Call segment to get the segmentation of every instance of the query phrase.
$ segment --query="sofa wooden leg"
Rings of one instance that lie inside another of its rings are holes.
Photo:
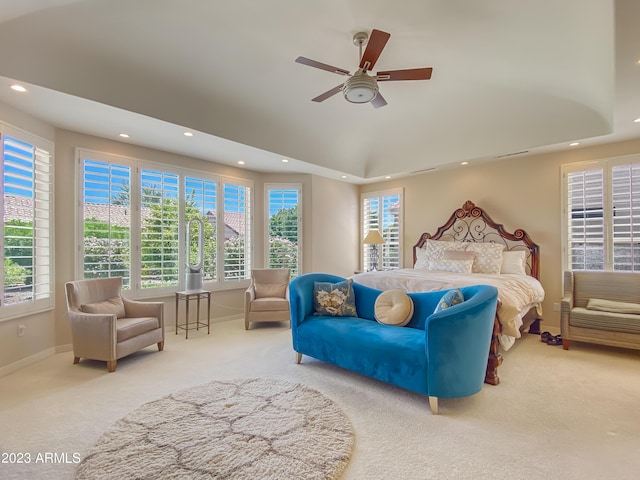
[[[302,354],[298,352],[296,352],[296,363],[299,364],[301,363],[302,358]]]
[[[429,396],[429,402],[430,408],[433,414],[437,415],[439,414],[438,405],[438,397]]]
[[[563,338],[562,341],[563,349],[565,350],[569,350],[570,344],[570,340],[566,339]]]
[[[107,366],[109,374],[110,373],[114,372],[116,370],[117,360],[110,360],[112,361],[107,361]]]
[[[164,347],[164,341],[162,341],[157,343],[158,349],[159,351],[163,351]]]
[[[78,364],[80,360],[80,357],[74,356],[74,359],[73,364]]]

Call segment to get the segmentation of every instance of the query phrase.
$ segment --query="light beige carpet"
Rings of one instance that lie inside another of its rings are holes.
[[[0,378],[0,452],[30,452],[32,463],[0,463],[0,480],[72,480],[92,448],[117,421],[143,405],[179,391],[208,383],[243,378],[272,378],[306,385],[334,401],[350,420],[355,434],[354,450],[340,480],[376,480],[380,479],[429,480],[637,480],[640,462],[640,352],[578,343],[568,351],[541,343],[539,336],[526,336],[507,352],[499,372],[502,383],[496,387],[485,385],[478,394],[463,399],[440,399],[440,415],[432,415],[426,397],[306,357],[297,365],[291,345],[291,331],[286,324],[257,323],[246,332],[241,319],[212,324],[210,336],[201,329],[188,337],[168,332],[163,353],[153,346],[120,360],[116,372],[107,374],[105,362],[82,361],[74,366],[72,352],[59,353]],[[66,461],[38,463],[36,455],[46,453],[66,454]]]
[[[301,384],[272,379],[239,379],[213,382],[183,390],[141,406],[120,420],[102,436],[80,464],[77,479],[88,480],[113,479],[229,479],[244,480],[267,479],[287,480],[312,479],[338,479],[351,455],[354,436],[350,422],[334,402],[316,391]]]

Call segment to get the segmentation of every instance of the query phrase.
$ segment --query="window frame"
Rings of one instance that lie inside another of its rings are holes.
[[[33,199],[38,194],[36,183],[45,189],[47,208],[45,213],[46,219],[45,229],[47,234],[45,246],[37,246],[37,238],[33,247],[33,256],[34,266],[40,265],[45,267],[45,273],[39,274],[36,269],[35,277],[42,276],[49,278],[43,283],[33,280],[34,291],[33,296],[29,301],[5,305],[0,301],[1,322],[33,314],[51,310],[55,307],[55,294],[54,290],[55,280],[55,216],[54,188],[55,184],[55,162],[54,158],[55,146],[54,142],[22,129],[10,125],[4,122],[0,122],[0,149],[3,155],[0,167],[0,198],[4,198],[4,137],[8,136],[31,146],[34,150],[34,175]],[[0,251],[2,255],[2,261],[4,265],[4,207],[0,211],[0,234]],[[47,158],[46,165],[47,171],[38,175],[37,151],[41,152],[40,155]],[[42,229],[42,218],[33,214],[34,231]],[[44,284],[45,291],[36,292],[38,286],[42,288]],[[48,250],[48,253],[37,254],[39,250]],[[4,290],[4,281],[1,286]]]
[[[187,194],[186,177],[216,182],[216,245],[217,251],[216,274],[214,279],[205,280],[203,287],[209,290],[220,290],[245,288],[249,285],[251,265],[250,263],[243,278],[225,280],[224,273],[224,247],[224,190],[222,186],[226,183],[240,186],[249,189],[249,199],[251,203],[246,219],[249,238],[245,243],[245,259],[252,262],[251,213],[253,206],[254,186],[253,181],[215,174],[187,168],[180,168],[173,165],[82,148],[76,148],[76,200],[75,263],[76,278],[84,278],[83,246],[84,230],[83,204],[84,194],[83,177],[84,161],[88,160],[127,166],[131,168],[130,187],[130,263],[131,289],[122,291],[124,295],[133,298],[154,298],[170,296],[177,291],[184,290],[186,283],[186,198]],[[142,225],[141,204],[141,178],[142,170],[148,170],[177,175],[178,205],[178,285],[149,288],[141,288],[141,237]]]
[[[270,238],[269,234],[270,220],[270,192],[273,191],[295,190],[297,193],[297,246],[296,271],[291,271],[291,279],[303,273],[303,261],[303,232],[302,209],[302,183],[264,183],[264,252],[265,266],[270,269]]]
[[[570,237],[569,233],[570,223],[569,191],[568,178],[569,174],[591,170],[601,169],[603,173],[603,199],[602,203],[603,213],[603,269],[593,271],[627,271],[640,272],[640,260],[636,269],[627,270],[615,269],[614,252],[614,225],[613,220],[614,216],[613,197],[613,168],[622,165],[640,165],[640,154],[627,155],[561,165],[562,202],[561,217],[562,264],[564,270],[573,271],[570,244]],[[640,191],[637,198],[640,200]]]

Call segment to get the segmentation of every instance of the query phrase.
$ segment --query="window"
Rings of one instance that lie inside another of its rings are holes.
[[[366,268],[369,264],[369,259],[373,251],[377,251],[379,268],[386,270],[396,269],[400,268],[401,258],[401,242],[402,190],[387,190],[389,191],[367,193],[362,195],[362,206],[361,210],[362,226],[361,238],[364,239],[370,230],[378,229],[385,243],[380,248],[363,244],[362,249],[362,259]]]
[[[53,163],[50,153],[54,148],[50,142],[2,124],[0,128],[2,155],[0,166],[0,194],[4,200],[0,219],[0,250],[2,254],[3,267],[0,273],[0,309],[4,319],[53,307],[53,224],[52,220],[53,208],[52,194],[53,188]]]
[[[187,222],[193,218],[202,220],[204,227],[204,235],[203,281],[216,280],[217,250],[216,246],[217,230],[217,181],[190,176],[186,176],[185,181],[185,192],[186,196],[185,209],[185,215]],[[185,233],[190,239],[189,264],[197,264],[200,259],[197,258],[197,232],[194,224],[193,231]]]
[[[130,197],[131,167],[85,159],[82,167],[83,217],[83,278],[102,278],[114,276],[123,276],[123,288],[129,290],[131,278],[131,201]]]
[[[300,242],[301,238],[301,224],[300,207],[301,185],[271,185],[267,184],[265,188],[266,222],[268,238],[266,248],[267,268],[290,268],[292,278],[296,277],[301,270]]]
[[[179,178],[176,174],[146,169],[142,169],[140,173],[140,203],[141,220],[140,243],[141,279],[140,287],[144,289],[150,288],[171,287],[178,286],[180,273],[185,271],[181,267],[179,259],[180,240],[179,229],[180,222],[179,215]]]
[[[631,156],[574,165],[563,166],[563,178],[565,206],[563,218],[565,265],[570,270],[595,270],[640,271],[640,156]]]
[[[95,152],[78,150],[81,175],[82,208],[79,213],[81,230],[78,234],[78,261],[80,278],[95,278],[113,276],[123,276],[125,288],[132,290],[132,296],[164,295],[183,287],[188,263],[198,263],[197,228],[193,221],[191,232],[187,231],[188,220],[195,218],[202,220],[204,227],[203,279],[210,289],[228,282],[247,281],[250,277],[250,240],[251,184],[191,171],[184,171],[146,162]],[[226,258],[224,262],[216,261],[222,255]]]
[[[237,280],[250,278],[251,265],[250,244],[251,235],[250,226],[250,187],[231,183],[224,183],[224,202],[223,211],[225,225],[224,256],[224,280]]]

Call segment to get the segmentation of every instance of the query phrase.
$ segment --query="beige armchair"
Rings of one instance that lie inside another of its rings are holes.
[[[251,277],[251,283],[245,293],[245,329],[248,330],[250,322],[265,322],[286,321],[290,323],[289,292],[290,269],[253,269]]]
[[[164,348],[164,335],[163,302],[140,302],[127,299],[121,296],[122,277],[108,278],[73,281],[65,283],[68,315],[71,327],[73,351],[75,365],[82,358],[105,361],[109,372],[115,372],[118,359],[156,343],[160,352]]]

